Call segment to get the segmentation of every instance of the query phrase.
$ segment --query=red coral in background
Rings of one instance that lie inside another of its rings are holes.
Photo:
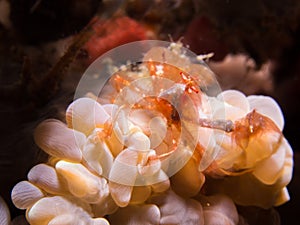
[[[107,51],[114,48],[114,47],[134,41],[149,39],[151,37],[152,33],[148,28],[134,20],[125,16],[105,21],[95,18],[97,20],[93,26],[95,33],[85,45],[83,48],[87,53],[87,57],[86,61],[89,65],[91,63],[101,55]]]

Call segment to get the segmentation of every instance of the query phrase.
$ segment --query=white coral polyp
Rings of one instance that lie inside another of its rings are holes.
[[[261,188],[261,190],[256,186],[251,187],[262,193],[266,191],[273,193],[272,199],[266,202],[263,198],[256,203],[250,201],[242,198],[237,200],[239,204],[247,205],[255,204],[262,207],[267,208],[273,205],[279,205],[290,199],[286,190],[286,186],[290,181],[292,177],[293,165],[293,152],[288,142],[282,134],[282,130],[284,125],[284,120],[283,115],[279,106],[272,98],[263,96],[256,96],[254,95],[246,97],[240,91],[229,90],[220,94],[218,98],[224,100],[225,115],[226,119],[230,119],[236,122],[250,115],[253,110],[262,116],[258,119],[261,121],[267,121],[264,124],[269,127],[261,127],[262,130],[257,134],[250,129],[254,129],[250,123],[249,130],[250,136],[238,143],[233,137],[233,133],[218,132],[217,137],[217,143],[221,148],[216,160],[219,167],[234,175],[248,173],[264,185],[270,187],[266,189]],[[214,116],[217,117],[219,112],[217,111]]]

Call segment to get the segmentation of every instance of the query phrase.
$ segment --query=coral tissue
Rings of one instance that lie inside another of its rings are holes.
[[[283,204],[289,200],[289,195],[286,187],[292,178],[293,160],[293,151],[282,133],[284,126],[284,120],[280,107],[272,98],[265,96],[246,96],[237,90],[227,90],[212,96],[202,90],[213,84],[210,75],[210,71],[205,65],[196,63],[184,54],[179,43],[172,43],[169,48],[155,47],[144,55],[144,62],[135,69],[121,69],[112,76],[100,96],[76,98],[67,108],[65,122],[54,119],[45,120],[36,127],[34,137],[36,144],[50,156],[48,162],[34,166],[28,173],[28,180],[19,182],[13,189],[11,197],[16,207],[26,210],[26,219],[31,225],[94,224],[104,225],[111,224],[151,224],[156,225],[179,224],[183,225],[194,224],[238,224],[242,217],[236,209],[240,206],[255,206],[266,209]],[[196,79],[188,74],[198,74]]]

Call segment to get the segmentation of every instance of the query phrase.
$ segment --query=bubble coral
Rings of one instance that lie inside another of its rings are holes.
[[[10,215],[9,210],[7,206],[2,197],[0,197],[0,224],[9,224],[10,220]]]
[[[290,181],[292,177],[293,165],[293,151],[287,140],[283,136],[282,132],[284,125],[284,120],[283,115],[279,106],[272,98],[265,96],[244,96],[241,92],[231,90],[222,92],[217,98],[225,100],[226,118],[235,121],[235,130],[230,134],[219,131],[217,135],[217,143],[220,147],[219,155],[215,158],[216,162],[225,174],[234,174],[222,180],[214,180],[221,185],[214,184],[210,190],[219,189],[218,192],[225,192],[240,205],[254,205],[265,208],[269,208],[273,205],[279,205],[287,201],[289,197],[286,186]],[[233,193],[231,188],[233,184],[236,187]],[[215,116],[218,117],[218,112],[215,112]]]
[[[240,92],[232,90],[225,91],[216,96],[210,95],[203,91],[213,84],[210,70],[202,64],[195,63],[184,53],[181,43],[172,43],[167,47],[154,47],[144,55],[144,62],[135,68],[121,67],[109,79],[100,96],[82,97],[75,99],[66,110],[66,124],[59,120],[49,119],[42,122],[37,126],[34,135],[36,144],[50,156],[48,162],[34,166],[28,173],[28,181],[21,181],[12,189],[12,200],[16,207],[26,210],[26,218],[30,224],[176,224],[239,224],[237,205],[256,206],[267,208],[281,204],[289,200],[286,186],[291,178],[293,165],[292,150],[282,133],[284,122],[283,115],[277,103],[269,97],[261,96],[246,96]],[[204,80],[200,85],[198,80]]]

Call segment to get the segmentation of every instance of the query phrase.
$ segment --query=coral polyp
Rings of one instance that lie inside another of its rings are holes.
[[[37,146],[49,155],[49,160],[32,168],[28,174],[28,181],[21,181],[12,189],[12,199],[16,207],[26,210],[26,219],[31,225],[93,224],[151,224],[155,225],[174,224],[228,224],[237,225],[243,218],[238,212],[238,206],[254,206],[266,209],[283,204],[289,200],[287,186],[291,179],[293,167],[293,152],[288,142],[283,135],[284,120],[280,107],[272,98],[264,96],[246,96],[242,93],[234,90],[220,91],[213,74],[200,58],[193,55],[178,42],[166,45],[152,46],[142,54],[142,59],[137,62],[123,62],[115,67],[109,63],[106,69],[111,74],[98,91],[87,92],[82,96],[76,96],[73,102],[67,107],[65,121],[50,119],[41,122],[35,129],[34,138]],[[142,46],[145,50],[145,44],[138,42]],[[82,91],[80,84],[78,93]]]

